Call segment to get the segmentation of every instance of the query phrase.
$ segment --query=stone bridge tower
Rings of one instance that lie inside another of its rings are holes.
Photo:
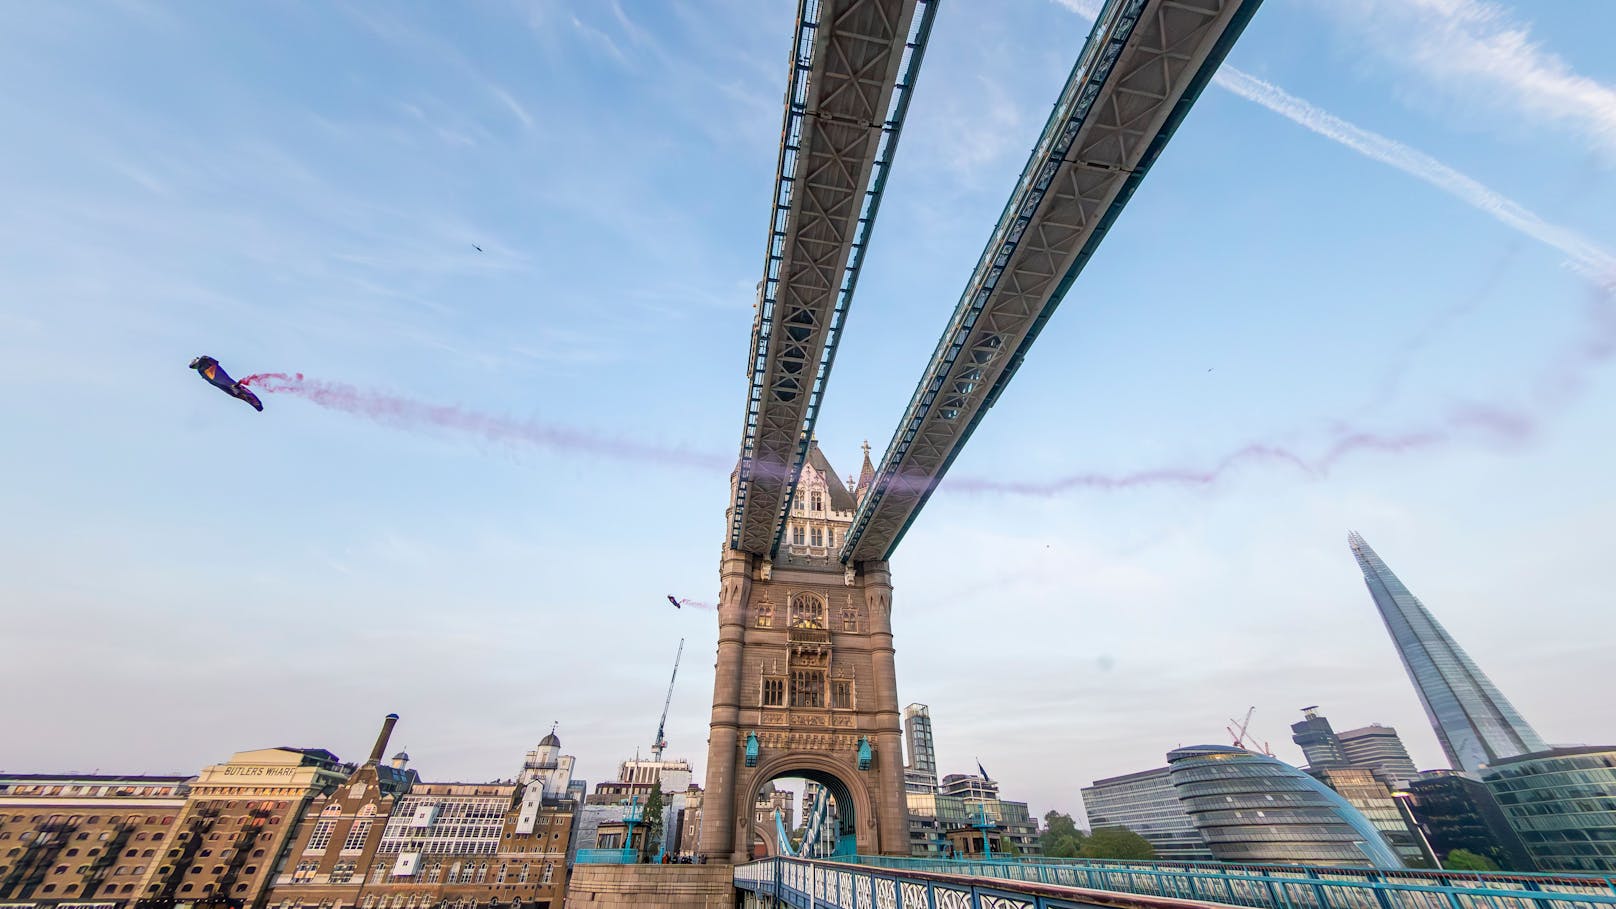
[[[815,442],[811,447],[787,517],[785,533],[773,561],[737,550],[725,550],[721,564],[720,626],[700,849],[711,861],[747,861],[759,836],[770,853],[775,847],[773,831],[754,830],[752,804],[765,784],[783,776],[803,776],[829,788],[840,816],[839,849],[867,854],[909,854],[891,618],[891,580],[886,562],[867,562],[846,568],[837,559],[858,502],[874,476],[866,444],[862,474],[852,491],[837,477]]]

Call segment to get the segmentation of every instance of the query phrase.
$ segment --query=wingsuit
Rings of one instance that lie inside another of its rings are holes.
[[[226,393],[247,403],[260,413],[264,409],[258,396],[235,380],[231,378],[215,359],[209,356],[200,356],[190,362],[190,368],[195,369],[203,379]]]

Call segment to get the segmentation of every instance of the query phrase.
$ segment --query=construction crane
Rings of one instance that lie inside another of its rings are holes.
[[[653,744],[652,753],[653,760],[660,763],[664,750],[668,744],[665,738],[665,726],[670,704],[685,639],[681,638],[676,656],[675,662],[663,709]]]
[[[1273,756],[1266,742],[1247,741],[1249,737],[1248,728],[1256,707],[1252,706],[1248,710],[1243,720],[1237,721],[1231,718],[1226,729],[1232,739],[1233,746],[1271,756]]]

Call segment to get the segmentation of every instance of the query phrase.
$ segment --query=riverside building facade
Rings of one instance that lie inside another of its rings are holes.
[[[1125,827],[1149,841],[1159,859],[1171,861],[1196,861],[1213,860],[1214,856],[1184,807],[1171,780],[1168,766],[1099,780],[1080,791],[1090,830],[1106,827]]]

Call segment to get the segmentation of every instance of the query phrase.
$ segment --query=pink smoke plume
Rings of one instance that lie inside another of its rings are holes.
[[[295,395],[324,408],[364,417],[381,424],[404,429],[436,428],[467,434],[492,441],[527,445],[559,451],[603,456],[624,460],[660,462],[705,469],[726,469],[732,464],[726,459],[681,448],[611,438],[564,426],[506,418],[449,405],[433,404],[348,384],[306,378],[303,373],[272,372],[249,375],[239,381],[269,395]]]
[[[689,598],[677,598],[669,597],[676,600],[680,607],[690,607],[707,611],[716,611],[718,607],[714,604]]]

